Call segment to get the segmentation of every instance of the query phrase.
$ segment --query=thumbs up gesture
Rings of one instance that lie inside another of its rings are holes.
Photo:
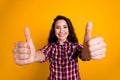
[[[26,38],[26,42],[22,41],[20,42],[16,42],[15,45],[14,50],[13,48],[15,62],[16,64],[21,65],[28,64],[34,62],[35,57],[35,53],[36,51],[34,45],[32,41],[32,38],[31,38],[29,29],[26,27],[24,31],[25,36]]]
[[[103,39],[102,37],[91,37],[92,26],[92,22],[88,22],[86,26],[86,28],[84,38],[83,49],[81,55],[83,60],[87,60],[91,59],[96,60],[101,59],[105,57],[106,48],[106,44]]]

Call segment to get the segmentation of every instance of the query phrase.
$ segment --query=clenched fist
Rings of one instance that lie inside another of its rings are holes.
[[[22,41],[21,42],[17,42],[16,41],[15,46],[13,50],[14,54],[14,59],[16,64],[21,65],[27,64],[31,63],[35,61],[35,55],[36,51],[31,38],[30,33],[28,28],[26,27],[24,31],[24,33],[26,38],[26,42]]]
[[[103,38],[101,37],[91,37],[92,25],[92,24],[90,21],[86,26],[85,34],[84,38],[83,49],[81,55],[82,55],[82,59],[87,59],[85,60],[89,59],[87,60],[91,59],[96,60],[101,59],[105,57],[106,47],[106,43],[105,43]]]

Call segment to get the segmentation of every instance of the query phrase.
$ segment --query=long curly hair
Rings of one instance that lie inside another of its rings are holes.
[[[61,15],[58,15],[54,20],[54,22],[52,24],[52,28],[51,28],[48,40],[48,43],[56,43],[54,42],[58,41],[58,39],[55,34],[55,27],[56,21],[61,20],[61,19],[65,20],[68,26],[69,30],[69,34],[67,38],[68,41],[73,43],[77,43],[78,41],[78,40],[74,31],[74,27],[73,27],[72,23],[69,18],[66,17]]]

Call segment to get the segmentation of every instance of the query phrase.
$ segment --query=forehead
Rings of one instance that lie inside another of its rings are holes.
[[[63,19],[59,19],[61,20],[57,20],[55,24],[56,25],[64,25],[62,24],[67,25],[67,22]]]

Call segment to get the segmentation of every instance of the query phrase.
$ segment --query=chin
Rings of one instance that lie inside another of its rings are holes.
[[[59,40],[63,41],[67,40],[67,38],[59,38]]]

